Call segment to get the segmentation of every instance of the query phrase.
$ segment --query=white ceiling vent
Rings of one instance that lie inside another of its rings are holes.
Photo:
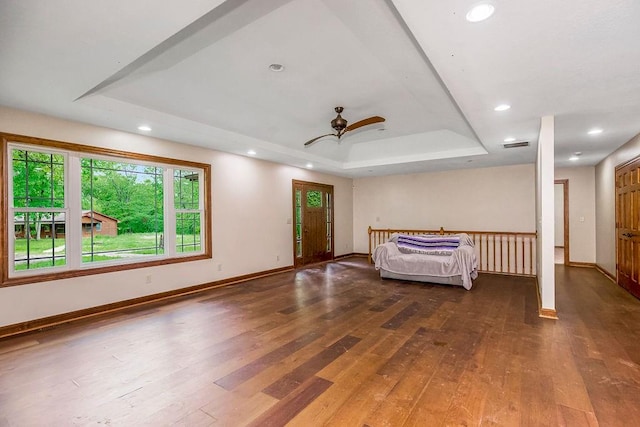
[[[527,141],[519,141],[521,142],[516,142],[503,144],[503,147],[506,148],[512,148],[525,147],[529,146],[529,142]]]

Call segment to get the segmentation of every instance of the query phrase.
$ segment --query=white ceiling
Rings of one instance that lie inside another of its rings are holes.
[[[497,12],[482,23],[467,23],[464,15],[478,0],[267,0],[165,0],[67,1],[10,0],[0,2],[0,104],[132,132],[142,123],[152,126],[150,135],[245,155],[250,148],[257,152],[256,157],[302,167],[310,161],[317,170],[352,177],[534,162],[541,116],[556,115],[556,166],[593,165],[640,131],[640,0],[547,0],[491,1]],[[351,123],[376,114],[387,118],[385,123],[367,126],[346,134],[340,141],[330,136],[304,148],[306,140],[330,132],[335,106],[344,106],[343,117]],[[509,136],[532,143],[528,148],[504,149],[502,141]],[[276,74],[267,68],[272,63],[284,64],[286,70]],[[513,106],[509,111],[496,112],[492,109],[503,102]],[[576,151],[583,152],[578,163],[567,160]],[[594,126],[605,130],[599,135],[586,134]]]

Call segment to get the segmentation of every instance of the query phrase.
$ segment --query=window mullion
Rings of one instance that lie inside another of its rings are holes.
[[[163,181],[164,193],[164,231],[165,235],[164,242],[164,249],[166,256],[171,257],[176,256],[176,228],[175,224],[176,220],[176,212],[174,198],[174,168],[165,168],[164,171]]]
[[[77,155],[73,154],[68,156],[68,166],[65,171],[66,217],[65,241],[67,252],[67,260],[68,266],[72,269],[77,269],[81,267],[82,263],[82,227],[81,223],[82,219],[81,194],[81,168],[80,159]]]

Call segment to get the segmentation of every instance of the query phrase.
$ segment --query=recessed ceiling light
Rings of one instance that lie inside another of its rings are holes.
[[[588,134],[591,135],[599,134],[603,132],[603,129],[599,128],[595,128],[588,131]]]
[[[582,154],[582,152],[575,152],[574,155],[577,156],[581,156]]]
[[[575,161],[579,160],[579,157],[577,156],[573,156],[568,159],[571,161]]]
[[[308,163],[307,162],[306,167],[310,169],[313,168],[313,164],[312,163]]]
[[[495,12],[495,8],[492,4],[488,3],[481,3],[477,4],[473,7],[467,12],[466,17],[467,21],[475,23],[476,22],[480,22],[485,20],[489,18]]]
[[[281,72],[284,70],[284,66],[282,64],[274,63],[272,64],[270,64],[268,68],[272,71],[275,72]]]
[[[511,108],[511,106],[507,104],[500,104],[493,109],[496,111],[505,111]]]
[[[139,127],[138,125],[138,130],[146,132],[148,132],[152,130],[150,126],[146,125],[140,125]]]
[[[508,137],[504,139],[505,144],[506,143],[513,142],[517,139],[513,137]]]
[[[256,151],[252,150],[248,150],[247,154],[251,156],[253,156],[257,154]]]

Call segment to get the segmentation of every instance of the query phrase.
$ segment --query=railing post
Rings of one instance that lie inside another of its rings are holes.
[[[368,258],[368,263],[371,264],[372,259],[372,241],[371,243],[372,235],[372,228],[370,225],[368,228],[369,243]]]

